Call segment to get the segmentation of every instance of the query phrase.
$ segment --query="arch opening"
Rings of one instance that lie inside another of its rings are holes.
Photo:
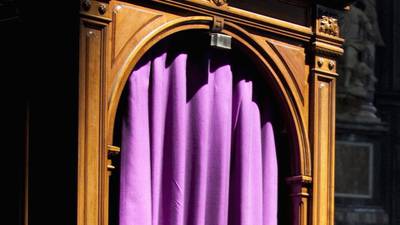
[[[290,125],[287,131],[292,138],[291,150],[290,176],[311,176],[311,156],[307,131],[300,114],[300,100],[296,97],[295,90],[292,89],[293,85],[288,71],[281,59],[274,58],[270,57],[276,52],[268,46],[261,47],[258,42],[252,38],[250,34],[238,26],[229,22],[225,22],[225,28],[222,32],[231,36],[236,45],[246,54],[263,73],[263,77],[273,90],[276,98],[281,104],[282,111],[288,115],[288,122]],[[203,16],[195,16],[191,17],[181,18],[169,22],[158,28],[138,43],[118,73],[112,88],[108,103],[108,129],[106,136],[108,143],[113,143],[115,121],[120,100],[122,93],[131,71],[146,52],[160,41],[174,34],[184,31],[188,31],[195,30],[203,32],[210,29],[211,17]]]

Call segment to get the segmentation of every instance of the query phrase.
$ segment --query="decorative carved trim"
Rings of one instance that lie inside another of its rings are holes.
[[[314,71],[318,70],[320,72],[324,74],[333,76],[337,76],[336,71],[336,60],[331,57],[328,57],[324,55],[316,55],[315,60],[315,64],[316,64],[313,69]]]
[[[320,57],[318,57],[317,64],[320,69],[324,64],[324,59]]]
[[[86,18],[90,18],[96,20],[100,19],[104,22],[111,22],[111,14],[109,9],[108,11],[109,5],[107,2],[103,2],[90,0],[82,0],[81,3],[81,10],[80,12],[81,16],[85,16]]]
[[[337,10],[320,5],[316,5],[316,17],[315,32],[320,39],[325,39],[322,41],[329,42],[340,42],[343,40],[338,36],[340,36],[340,32],[339,19],[343,14],[338,10]],[[342,43],[328,43],[331,44],[339,44],[340,47]]]
[[[105,4],[100,4],[98,8],[98,10],[101,15],[105,14],[105,13],[107,9],[107,5]]]
[[[328,64],[328,69],[332,71],[335,67],[335,61],[331,60],[330,60]]]
[[[338,19],[332,17],[326,16],[322,16],[319,23],[319,31],[326,34],[336,36],[340,35],[339,34],[339,30]]]
[[[227,4],[227,0],[211,0],[215,5],[220,6]]]

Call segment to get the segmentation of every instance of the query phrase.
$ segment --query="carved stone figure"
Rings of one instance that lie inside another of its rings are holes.
[[[367,99],[372,101],[373,100],[374,84],[375,84],[377,80],[373,72],[369,66],[364,62],[360,62],[355,65],[354,72],[352,75],[351,80],[349,81],[351,85],[348,86],[348,93],[352,94],[352,95],[360,98]]]
[[[373,105],[375,86],[377,79],[374,73],[375,57],[375,49],[377,45],[383,45],[383,41],[379,29],[374,0],[358,0],[352,6],[350,11],[346,13],[343,19],[341,32],[345,40],[345,52],[340,61],[339,68],[339,72],[341,76],[339,80],[338,95],[338,110],[338,119],[355,121],[370,122],[378,122],[381,120],[375,115],[376,109]]]

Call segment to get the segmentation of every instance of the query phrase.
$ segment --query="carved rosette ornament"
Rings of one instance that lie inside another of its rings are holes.
[[[326,34],[336,36],[338,36],[339,32],[338,19],[332,17],[326,16],[322,16],[320,20],[319,31]]]
[[[220,6],[227,4],[227,0],[211,0],[215,5]]]

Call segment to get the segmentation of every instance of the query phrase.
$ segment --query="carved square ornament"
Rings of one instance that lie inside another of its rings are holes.
[[[339,32],[338,19],[332,17],[326,16],[322,16],[320,20],[319,29],[320,32],[324,33],[329,35],[338,36]]]

